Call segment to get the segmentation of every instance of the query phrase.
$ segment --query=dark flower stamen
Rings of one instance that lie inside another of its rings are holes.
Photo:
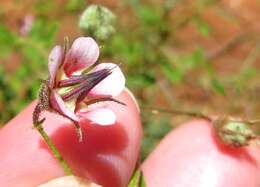
[[[94,87],[108,76],[112,73],[111,70],[112,69],[104,69],[99,71],[92,73],[94,74],[82,75],[81,79],[82,79],[80,84],[76,87],[74,88],[70,91],[62,95],[62,99],[65,101],[70,101],[70,100],[75,98],[78,97],[83,98],[79,100],[83,100],[91,90]]]

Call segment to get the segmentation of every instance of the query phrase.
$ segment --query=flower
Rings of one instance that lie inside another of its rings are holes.
[[[35,20],[34,16],[30,14],[27,15],[26,14],[21,23],[21,25],[19,31],[22,36],[26,36],[31,32],[33,24]]]
[[[39,119],[42,111],[46,110],[57,113],[62,116],[71,120],[76,126],[81,141],[82,138],[82,134],[79,122],[81,118],[85,118],[99,125],[111,125],[115,123],[116,117],[112,110],[103,105],[97,107],[95,103],[110,101],[116,102],[120,104],[125,104],[113,98],[113,97],[119,95],[124,88],[125,84],[125,79],[123,74],[118,65],[111,63],[96,63],[99,55],[99,48],[95,40],[89,37],[78,37],[73,43],[70,49],[68,49],[68,40],[65,40],[65,47],[55,46],[49,54],[49,61],[48,65],[49,75],[48,79],[43,81],[39,93],[39,99],[33,114],[33,124],[41,124],[45,119]]]

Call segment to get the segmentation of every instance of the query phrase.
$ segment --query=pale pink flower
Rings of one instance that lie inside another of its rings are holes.
[[[70,49],[63,48],[60,46],[55,46],[50,53],[48,66],[49,72],[49,76],[48,80],[44,81],[39,93],[39,102],[35,109],[33,119],[35,124],[42,123],[44,119],[39,121],[40,112],[44,110],[48,110],[53,111],[73,121],[76,126],[81,137],[81,132],[79,122],[81,118],[85,118],[96,124],[103,125],[110,125],[115,124],[116,116],[112,110],[104,106],[95,107],[95,103],[107,101],[111,101],[123,104],[112,97],[119,95],[125,86],[125,79],[123,74],[118,65],[111,63],[102,63],[98,64],[96,63],[99,55],[99,48],[95,40],[89,37],[78,37],[73,43]]]
[[[22,23],[19,31],[22,36],[25,36],[29,34],[32,28],[34,21],[34,16],[29,14],[27,15],[26,15],[22,21]]]

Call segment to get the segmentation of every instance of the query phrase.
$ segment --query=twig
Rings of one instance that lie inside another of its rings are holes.
[[[232,122],[245,123],[251,125],[253,125],[260,124],[260,119],[251,120],[241,119],[237,119],[231,118],[228,120]]]
[[[162,108],[146,107],[142,107],[142,109],[147,110],[151,110],[152,113],[156,114],[161,112],[164,113],[168,113],[176,115],[184,115],[194,117],[200,118],[210,121],[214,120],[211,117],[199,112],[192,111],[188,111],[175,109],[168,109]]]
[[[241,74],[246,71],[249,67],[251,67],[258,57],[259,56],[260,46],[260,41],[258,40],[255,47],[254,47],[246,58],[241,68],[240,73]]]
[[[170,107],[174,107],[172,103],[172,101],[176,100],[175,99],[172,93],[169,91],[167,86],[166,83],[167,80],[166,79],[162,79],[162,80],[157,81],[158,86],[161,91],[162,94],[167,101]]]
[[[244,32],[237,35],[226,42],[221,46],[213,51],[206,54],[206,59],[207,61],[214,60],[216,58],[225,54],[237,46],[237,45],[246,40],[250,37],[251,31],[250,33],[246,32],[245,34]]]

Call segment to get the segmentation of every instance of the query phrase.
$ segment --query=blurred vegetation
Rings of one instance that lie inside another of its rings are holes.
[[[257,114],[260,110],[260,103],[257,97],[260,89],[259,84],[260,51],[259,34],[260,5],[258,1],[250,1],[238,8],[230,6],[231,1],[205,0],[149,0],[143,1],[135,0],[113,1],[105,0],[101,5],[108,7],[116,16],[115,34],[104,41],[100,41],[102,51],[100,61],[107,60],[122,64],[122,68],[127,76],[127,85],[135,94],[141,106],[146,106],[170,108],[179,108],[203,111],[209,113],[218,113],[231,114],[253,118],[257,118]],[[0,124],[4,124],[13,117],[34,99],[35,99],[41,78],[45,78],[47,74],[47,60],[50,49],[57,43],[62,43],[63,37],[68,36],[72,39],[82,34],[79,28],[79,18],[85,8],[91,4],[100,4],[100,1],[89,1],[77,0],[55,1],[46,0],[6,1],[1,2],[0,13]],[[175,126],[188,119],[178,116],[174,117],[163,114],[153,116],[149,110],[144,110],[142,114],[144,127],[143,158],[147,155],[163,136]],[[27,16],[33,16],[32,25],[27,34],[20,33]],[[245,7],[251,11],[251,15],[246,15]],[[88,36],[92,33],[83,32]]]

